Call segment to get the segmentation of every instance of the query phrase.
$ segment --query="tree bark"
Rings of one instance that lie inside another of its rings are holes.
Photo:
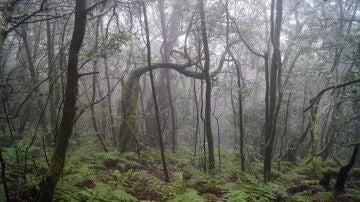
[[[162,80],[163,80],[165,76],[166,83],[161,88],[165,86],[166,86],[166,91],[167,95],[168,103],[170,108],[171,130],[170,132],[171,136],[171,140],[172,152],[175,153],[176,151],[177,146],[177,142],[176,117],[176,113],[175,108],[173,102],[171,86],[170,81],[170,73],[168,69],[165,69],[165,70],[161,72],[160,76]],[[162,44],[163,52],[162,62],[166,63],[170,62],[170,52],[173,48],[174,42],[170,42],[169,44],[169,39],[171,40],[170,36],[168,36],[168,30],[166,24],[165,8],[164,4],[164,0],[159,0],[158,3],[159,11],[160,15],[161,27],[163,42]],[[174,26],[179,26],[177,22],[178,20],[174,21],[176,22],[170,22],[172,26],[173,30],[180,30],[177,28],[175,29]],[[174,6],[173,11],[174,14],[179,9]],[[177,38],[177,36],[172,36],[173,38]],[[177,33],[173,33],[173,35],[177,35]],[[164,120],[164,124],[168,121]],[[179,19],[179,17],[175,19]]]
[[[47,138],[47,142],[49,145],[54,138],[56,129],[56,120],[57,115],[56,111],[57,107],[57,98],[55,97],[57,93],[54,91],[58,91],[58,88],[56,84],[56,78],[57,76],[55,67],[54,62],[54,37],[52,34],[51,25],[50,21],[46,21],[47,39],[46,37],[47,43],[47,52],[49,84],[49,92],[53,92],[50,96],[49,106],[50,110],[50,134]],[[52,91],[50,91],[50,88],[52,88]]]
[[[272,156],[274,141],[276,133],[276,128],[277,116],[280,105],[280,103],[276,101],[282,99],[276,96],[280,92],[281,76],[281,64],[280,41],[280,37],[282,18],[282,0],[276,0],[276,14],[275,23],[273,19],[274,17],[275,4],[274,0],[272,0],[271,18],[271,33],[270,35],[273,48],[273,52],[272,57],[269,81],[269,115],[268,122],[266,132],[264,167],[264,180],[269,182],[271,175],[271,170]]]
[[[1,177],[5,193],[6,200],[10,202],[10,196],[7,184],[6,175],[6,164],[3,158],[2,153],[3,151],[1,145],[0,148],[0,156],[1,172]]]
[[[235,68],[237,76],[237,84],[238,90],[237,88],[238,94],[238,110],[239,108],[238,115],[238,124],[237,124],[239,131],[240,136],[239,139],[240,161],[242,171],[245,171],[245,164],[244,141],[245,133],[243,121],[243,99],[242,90],[241,79],[242,75],[241,70],[241,66],[239,62],[239,61],[236,60],[233,54],[232,54],[230,50],[229,52],[235,65]]]
[[[337,178],[336,185],[335,183],[335,188],[336,192],[340,192],[344,190],[344,186],[347,178],[350,171],[354,165],[356,159],[360,144],[356,144],[354,147],[354,149],[350,160],[347,165],[342,167],[339,172]]]
[[[205,132],[208,144],[208,152],[209,166],[209,170],[211,170],[215,169],[215,158],[214,151],[213,138],[211,124],[211,95],[212,85],[210,76],[209,72],[210,66],[210,59],[209,46],[207,32],[205,16],[204,0],[198,0],[200,16],[201,29],[203,48],[204,56],[205,58],[204,65],[205,87],[206,85],[205,94]]]
[[[163,142],[162,131],[160,119],[160,113],[156,95],[155,83],[154,82],[154,77],[151,64],[151,47],[149,33],[149,29],[148,25],[146,8],[146,4],[144,2],[143,6],[143,10],[145,27],[146,38],[147,56],[147,62],[149,67],[151,86],[153,99],[154,103],[157,126],[160,148],[162,164],[166,182],[169,182],[169,175],[165,157],[165,154]]]
[[[73,126],[76,113],[76,103],[78,91],[78,62],[79,52],[83,42],[86,28],[86,18],[87,14],[86,9],[86,0],[76,0],[75,9],[75,18],[74,29],[70,45],[67,69],[67,84],[65,94],[63,113],[58,135],[49,168],[42,184],[39,196],[39,201],[44,202],[53,201],[54,190],[56,185],[59,180],[64,168],[66,151],[69,145],[69,141],[73,131]]]
[[[96,97],[97,83],[97,75],[99,75],[95,72],[98,72],[98,60],[96,57],[93,63],[93,71],[94,73],[92,79],[92,92],[90,109],[91,113],[91,117],[96,135],[98,138],[102,147],[105,152],[109,152],[104,141],[105,134],[104,136],[104,130],[100,130],[103,129],[105,128],[105,124],[99,124],[103,126],[99,129],[98,124],[96,118],[95,106],[94,105]],[[101,24],[102,19],[100,15],[96,20],[95,29],[95,33],[94,50],[97,51],[99,42],[99,32]],[[101,119],[105,120],[105,115],[104,117],[103,113]],[[100,89],[99,92],[99,97],[103,97],[100,92]],[[101,106],[101,110],[103,111],[104,110]],[[101,13],[103,9],[103,7],[102,6]]]

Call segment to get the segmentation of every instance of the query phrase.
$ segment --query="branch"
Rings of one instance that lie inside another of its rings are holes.
[[[228,15],[232,22],[235,26],[237,32],[242,42],[244,43],[248,50],[257,56],[264,58],[265,58],[265,55],[263,55],[255,51],[247,42],[243,37],[239,28],[235,20],[230,14],[228,8],[228,7],[221,2],[225,10],[227,15]]]
[[[41,4],[40,3],[40,8],[38,10],[34,11],[18,22],[7,30],[6,33],[8,33],[13,30],[19,26],[27,20],[32,17],[38,13],[43,12],[41,11],[45,10],[44,8],[44,4],[45,4],[47,0],[43,0]]]
[[[171,69],[176,71],[188,77],[190,77],[198,79],[204,79],[204,77],[203,73],[199,73],[185,69],[194,65],[192,63],[182,64],[161,63],[159,63],[157,64],[152,64],[151,68],[154,70],[156,69],[165,68]],[[134,70],[130,76],[131,78],[129,79],[134,79],[139,77],[143,74],[151,70],[150,69],[148,66],[144,66]]]
[[[86,73],[78,74],[79,79],[80,77],[90,75],[97,74],[100,72],[88,72],[90,73]]]
[[[87,109],[90,107],[95,105],[99,103],[109,96],[114,90],[121,81],[120,79],[119,81],[117,81],[110,91],[104,96],[98,100],[92,103],[91,103],[80,110],[80,111],[76,116],[74,120],[74,125],[77,121],[86,110]]]
[[[107,2],[107,0],[104,0],[100,1],[94,4],[86,9],[86,12],[89,12],[95,8],[99,5]]]
[[[312,98],[310,100],[310,106],[309,106],[302,112],[305,112],[312,108],[315,103],[319,100],[320,100],[321,96],[326,92],[333,89],[334,90],[350,85],[358,83],[360,83],[360,79],[355,79],[357,80],[354,80],[339,84],[330,86],[322,90],[318,93]]]

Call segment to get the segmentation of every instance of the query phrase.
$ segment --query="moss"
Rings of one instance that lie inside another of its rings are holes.
[[[311,201],[311,196],[308,195],[307,192],[301,192],[289,197],[290,198],[286,201],[291,202],[306,202]]]
[[[137,77],[133,78],[131,75],[135,73],[130,73],[130,77],[126,82],[123,91],[121,101],[121,105],[126,107],[124,108],[122,120],[120,127],[119,142],[119,148],[121,152],[136,151],[136,142],[135,135],[137,131],[136,121],[137,111],[137,106],[140,87],[139,82],[139,78]]]
[[[318,180],[314,180],[310,179],[311,180],[303,180],[299,183],[301,184],[306,185],[314,185],[318,184],[319,181]]]
[[[330,192],[320,192],[316,193],[313,197],[313,200],[316,201],[332,201],[333,197],[333,194]]]
[[[195,189],[201,193],[201,194],[210,193],[216,195],[217,197],[221,197],[225,192],[225,190],[221,187],[218,185],[211,182],[200,181],[195,185]]]
[[[205,193],[201,196],[208,202],[215,202],[219,200],[217,196],[211,193]]]

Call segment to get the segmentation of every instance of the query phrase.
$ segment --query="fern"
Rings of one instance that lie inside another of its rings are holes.
[[[126,202],[139,201],[135,197],[121,189],[122,188],[116,188],[114,189],[110,186],[106,184],[100,183],[95,187],[91,189],[87,189],[80,192],[80,197],[82,200],[91,201],[101,201],[105,202],[114,201],[122,201]]]
[[[345,196],[347,196],[354,199],[354,201],[360,201],[360,190],[358,189],[347,189],[346,192]]]
[[[246,193],[247,195],[247,201],[274,201],[279,199],[280,198],[285,198],[287,197],[287,193],[285,187],[284,187],[279,184],[275,182],[268,183],[264,183],[260,180],[255,177],[255,176],[245,173],[244,172],[242,176],[241,174],[241,183],[237,184],[234,189],[236,190],[240,190]]]
[[[96,160],[103,162],[111,160],[116,162],[117,163],[116,165],[121,167],[121,169],[132,168],[142,166],[138,163],[138,159],[135,157],[134,153],[128,153],[122,154],[117,151],[118,150],[112,150],[114,151],[104,152],[100,152],[94,155]]]
[[[60,202],[71,202],[80,201],[80,199],[78,193],[80,189],[66,182],[62,181],[60,181],[56,187],[54,194],[55,201]]]
[[[136,196],[141,194],[148,193],[147,195],[149,195],[154,198],[147,198],[145,199],[156,200],[154,199],[160,200],[164,200],[172,198],[175,196],[176,192],[175,188],[154,176],[149,174],[145,171],[138,171],[134,172],[130,170],[126,173],[125,174],[125,178],[123,186],[125,186],[129,192]],[[139,196],[140,198],[145,196]]]
[[[247,202],[248,195],[243,191],[241,190],[233,190],[229,192],[224,195],[222,199],[225,201],[230,202]]]
[[[176,196],[175,198],[170,201],[175,202],[190,202],[188,201],[195,202],[202,202],[205,200],[200,196],[198,195],[197,191],[196,191],[192,189],[189,189],[187,190],[183,193]]]
[[[173,173],[170,183],[170,184],[174,189],[177,193],[181,192],[181,190],[182,192],[185,186],[183,177],[183,173],[181,172],[176,172],[174,173]]]

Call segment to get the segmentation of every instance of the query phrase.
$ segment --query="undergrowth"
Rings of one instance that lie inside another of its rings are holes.
[[[232,151],[222,150],[222,165],[217,165],[217,169],[205,173],[201,164],[202,159],[198,157],[193,160],[191,149],[179,148],[177,153],[166,153],[170,174],[170,182],[166,182],[162,171],[160,153],[155,149],[147,148],[139,153],[121,153],[114,149],[108,152],[100,151],[95,143],[88,141],[72,147],[67,156],[65,170],[55,190],[55,201],[64,202],[71,201],[100,201],[104,202],[111,201],[161,201],[182,202],[221,201],[238,202],[255,201],[330,201],[334,200],[334,194],[328,190],[312,191],[318,186],[319,178],[312,174],[311,165],[300,163],[296,165],[284,162],[279,169],[273,168],[273,181],[266,183],[262,181],[262,162],[250,162],[245,172],[240,171],[239,163]],[[34,146],[30,152],[29,160],[36,160],[37,165],[29,164],[26,184],[22,175],[23,166],[9,171],[9,180],[13,183],[23,184],[22,187],[34,187],[38,190],[41,177],[46,173],[47,167],[46,161],[40,154],[42,148]],[[360,193],[355,183],[340,197],[353,200],[360,200]],[[14,166],[16,161],[14,148],[5,151],[6,160]],[[328,172],[325,165],[321,165],[322,172]],[[22,158],[23,150],[19,149],[17,154]],[[293,189],[293,193],[288,192]]]

